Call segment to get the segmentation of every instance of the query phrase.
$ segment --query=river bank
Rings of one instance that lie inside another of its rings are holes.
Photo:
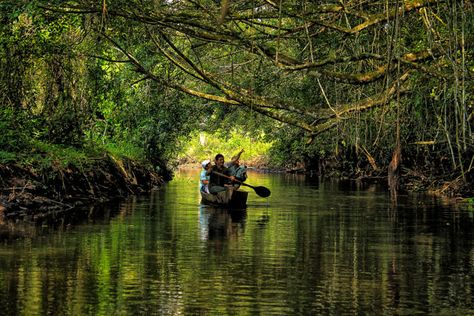
[[[106,154],[103,158],[94,160],[84,167],[71,166],[63,167],[53,165],[40,171],[32,166],[26,167],[13,164],[0,164],[0,225],[4,222],[33,221],[50,213],[67,211],[86,205],[95,205],[117,199],[121,199],[131,195],[138,195],[161,187],[166,181],[172,179],[169,171],[155,171],[152,166],[123,158],[118,159]],[[402,168],[400,174],[400,191],[407,192],[425,192],[458,200],[468,198],[474,195],[472,183],[459,177],[451,179],[447,176],[443,177],[431,175],[427,175],[420,171]],[[353,181],[368,182],[377,182],[383,185],[387,184],[387,171],[382,169],[376,170],[347,168],[347,164],[338,164],[326,162],[317,168],[302,163],[290,168],[273,168],[263,164],[248,164],[249,168],[257,172],[274,173],[296,173],[314,177],[334,178]],[[179,169],[200,168],[199,162],[188,162],[179,165]]]
[[[464,173],[464,177],[460,176],[458,172],[441,172],[432,168],[423,168],[415,164],[413,165],[400,165],[396,173],[398,183],[398,187],[396,191],[405,192],[423,192],[443,197],[458,199],[471,198],[474,194],[474,169],[470,169]],[[387,186],[387,190],[389,190],[388,181],[388,166],[382,167],[367,163],[363,164],[358,161],[354,161],[330,159],[297,164],[295,167],[285,169],[285,172],[304,174],[311,176],[315,176],[365,182],[377,182]]]
[[[263,162],[259,161],[255,163],[249,160],[244,163],[249,169],[257,172],[270,173],[281,173],[300,174],[312,177],[320,177],[330,179],[334,179],[372,183],[376,182],[386,186],[388,191],[388,175],[387,167],[374,169],[369,163],[364,166],[357,166],[358,162],[354,162],[332,159],[316,161],[295,163],[291,166],[283,167],[274,167],[267,164],[266,160]],[[411,168],[405,167],[401,167],[398,174],[399,182],[398,192],[425,192],[437,196],[451,198],[455,200],[459,200],[474,197],[474,174],[472,170],[465,174],[465,178],[452,174],[433,173],[428,170],[425,170],[411,166]],[[200,163],[196,161],[187,161],[178,165],[180,169],[191,169],[200,168]]]
[[[82,167],[72,166],[62,167],[53,165],[39,170],[31,166],[26,167],[13,164],[0,164],[0,223],[5,220],[33,220],[39,216],[43,216],[47,213],[65,211],[81,206],[107,202],[115,199],[147,192],[160,187],[169,176],[166,172],[156,172],[149,166],[124,158],[119,159],[108,155],[100,159],[96,159]]]

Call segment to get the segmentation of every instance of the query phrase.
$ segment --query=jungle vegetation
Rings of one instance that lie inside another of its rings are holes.
[[[114,150],[156,163],[167,163],[182,152],[190,135],[199,131],[227,135],[240,132],[256,141],[271,143],[269,162],[275,166],[293,167],[298,166],[321,171],[332,167],[351,177],[370,175],[387,175],[390,187],[398,188],[400,176],[428,179],[442,177],[459,185],[472,183],[474,160],[473,126],[474,88],[474,3],[469,0],[388,0],[293,1],[259,0],[248,1],[144,0],[17,1],[7,0],[0,3],[0,91],[1,159],[9,161],[43,148],[72,148],[81,152],[88,148]]]

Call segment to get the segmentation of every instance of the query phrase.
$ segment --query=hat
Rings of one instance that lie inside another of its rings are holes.
[[[209,160],[204,160],[201,164],[204,169],[211,161]]]

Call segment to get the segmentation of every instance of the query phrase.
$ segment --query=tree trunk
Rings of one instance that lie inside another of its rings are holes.
[[[391,162],[390,163],[388,169],[388,184],[389,188],[392,193],[396,193],[399,187],[399,176],[400,172],[401,154],[401,146],[399,142],[397,142],[397,145],[393,153]]]

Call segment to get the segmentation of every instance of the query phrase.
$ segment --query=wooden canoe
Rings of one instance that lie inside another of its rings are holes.
[[[248,195],[248,192],[244,191],[236,190],[226,190],[228,191],[223,191],[216,194],[209,194],[201,191],[201,198],[202,196],[201,204],[211,205],[216,206],[223,206],[236,209],[240,208],[241,209],[246,208],[246,204]]]

